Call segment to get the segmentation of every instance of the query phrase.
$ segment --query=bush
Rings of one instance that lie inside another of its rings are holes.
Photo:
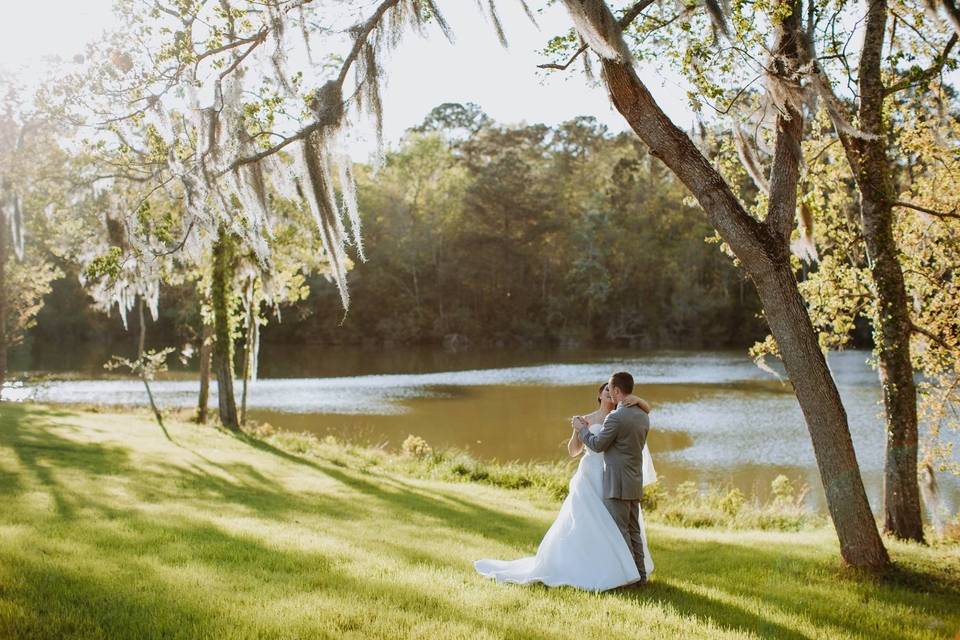
[[[781,474],[774,479],[771,484],[771,492],[775,503],[782,505],[793,504],[795,499],[795,490],[792,483],[786,476]]]
[[[432,455],[433,451],[429,444],[425,440],[419,436],[409,435],[404,441],[401,446],[401,453],[406,456],[421,459],[426,457]]]

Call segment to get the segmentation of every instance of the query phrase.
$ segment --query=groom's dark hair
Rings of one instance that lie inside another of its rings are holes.
[[[632,394],[634,387],[634,380],[631,374],[626,372],[616,372],[611,377],[611,384],[625,394]]]

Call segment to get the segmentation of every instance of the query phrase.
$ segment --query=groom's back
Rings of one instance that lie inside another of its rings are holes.
[[[618,426],[616,439],[604,453],[605,468],[604,473],[604,497],[626,500],[639,500],[642,496],[643,479],[642,474],[642,453],[649,430],[649,416],[637,406],[625,406],[619,408],[608,416],[606,420],[615,420]]]

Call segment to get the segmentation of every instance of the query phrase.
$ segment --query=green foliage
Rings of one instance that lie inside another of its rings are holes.
[[[382,449],[353,445],[329,436],[322,440],[308,433],[295,434],[276,430],[268,424],[249,427],[251,434],[285,450],[325,458],[333,456],[346,466],[369,465],[422,479],[480,483],[507,489],[527,489],[554,499],[563,499],[569,491],[569,480],[579,459],[552,463],[493,462],[480,460],[466,452],[457,450],[435,450],[422,437],[409,435],[401,445],[399,455]],[[772,482],[770,500],[763,504],[755,497],[749,500],[740,489],[713,487],[704,492],[694,482],[684,482],[671,491],[661,482],[645,487],[642,503],[646,520],[680,526],[797,531],[823,526],[825,520],[802,505],[808,489],[797,493],[789,479],[781,475]]]
[[[823,517],[810,511],[803,505],[808,489],[797,493],[787,476],[780,475],[771,482],[771,499],[762,504],[758,497],[749,499],[740,489],[734,488],[711,487],[704,491],[692,482],[683,482],[671,493],[664,491],[662,496],[657,496],[657,508],[650,517],[654,520],[685,527],[719,527],[735,529],[749,529],[799,531],[824,526]]]
[[[703,246],[712,229],[700,209],[684,204],[684,188],[629,135],[612,135],[592,118],[581,117],[551,128],[541,125],[506,127],[492,122],[472,105],[441,105],[386,158],[386,165],[374,176],[364,167],[357,169],[367,262],[356,264],[351,276],[352,308],[341,326],[339,316],[319,316],[301,306],[269,334],[270,340],[340,342],[376,340],[397,343],[439,343],[452,333],[468,337],[474,344],[569,344],[610,341],[637,346],[728,346],[748,344],[762,332],[754,290],[726,260]],[[311,297],[329,303],[332,291],[326,282],[314,277]]]
[[[122,273],[122,267],[123,253],[121,248],[117,246],[110,246],[104,254],[98,255],[91,260],[84,270],[84,277],[91,281],[95,281],[101,278],[117,279]]]
[[[62,272],[51,264],[39,257],[33,252],[28,252],[23,262],[18,261],[11,257],[6,264],[6,284],[7,288],[5,337],[8,348],[20,344],[29,330],[36,325],[37,317],[43,306],[45,297],[52,291],[52,281],[62,276]]]

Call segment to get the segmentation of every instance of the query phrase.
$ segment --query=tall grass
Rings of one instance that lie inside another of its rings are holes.
[[[493,462],[480,460],[466,452],[454,449],[436,450],[420,436],[409,435],[396,453],[381,447],[366,447],[349,444],[330,436],[319,438],[309,432],[297,433],[279,431],[267,423],[249,427],[250,434],[285,450],[351,465],[378,467],[411,477],[443,481],[480,483],[507,489],[528,489],[552,499],[559,500],[567,496],[570,478],[580,458],[559,462]],[[709,527],[794,531],[823,527],[826,519],[803,506],[808,487],[797,488],[786,476],[780,475],[772,483],[769,499],[761,500],[756,496],[748,497],[736,488],[715,486],[704,490],[689,481],[670,491],[660,481],[645,488],[642,504],[646,519],[677,526],[698,528]]]

